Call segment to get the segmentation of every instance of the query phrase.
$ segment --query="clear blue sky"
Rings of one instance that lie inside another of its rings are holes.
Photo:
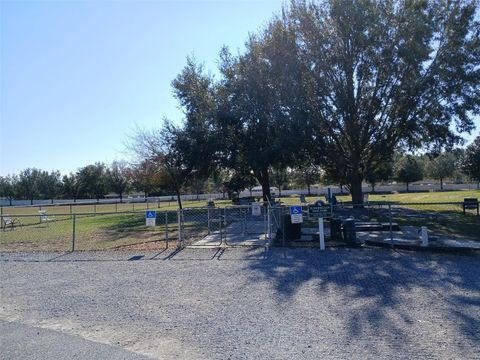
[[[48,170],[57,169],[64,173],[97,161],[108,162],[125,157],[124,146],[127,135],[137,124],[141,127],[151,127],[160,124],[163,116],[178,120],[183,116],[173,95],[170,84],[186,63],[186,56],[193,53],[208,69],[215,70],[219,51],[223,43],[233,49],[242,48],[249,32],[254,32],[281,9],[282,1],[189,1],[114,2],[110,1],[74,2],[66,1],[1,2],[1,83],[0,174],[17,173],[28,166]]]
[[[224,43],[233,50],[241,49],[249,32],[254,32],[271,18],[272,14],[281,10],[282,1],[156,1],[145,2],[133,1],[93,1],[89,2],[51,1],[6,2],[0,0],[0,83],[0,175],[16,173],[29,166],[66,173],[96,161],[110,162],[115,159],[125,158],[124,145],[127,135],[135,126],[148,127],[159,125],[164,116],[179,121],[182,115],[169,84],[185,64],[186,55],[192,54],[214,72],[219,50]]]

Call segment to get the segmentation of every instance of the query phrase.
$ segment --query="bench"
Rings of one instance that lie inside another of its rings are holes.
[[[13,231],[15,226],[23,226],[23,225],[18,218],[13,218],[6,214],[1,217],[2,223],[2,229],[5,230],[9,225]]]
[[[464,198],[463,207],[463,213],[465,216],[467,208],[469,210],[475,210],[477,211],[477,215],[479,215],[479,202],[477,198]]]
[[[48,226],[49,222],[55,221],[55,218],[53,217],[49,217],[45,210],[40,210],[38,211],[40,219],[40,223],[46,223]]]

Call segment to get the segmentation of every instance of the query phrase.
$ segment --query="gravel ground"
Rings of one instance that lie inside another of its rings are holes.
[[[313,359],[378,358],[401,359],[480,359],[480,256],[402,252],[379,249],[332,249],[322,253],[315,249],[272,249],[266,254],[260,249],[188,249],[178,252],[167,250],[156,252],[104,252],[0,254],[0,345],[16,358],[106,358],[107,352],[113,358],[142,358],[138,354],[163,359]],[[29,347],[17,345],[33,338]],[[36,328],[41,335],[29,336]],[[81,352],[83,341],[87,350]]]

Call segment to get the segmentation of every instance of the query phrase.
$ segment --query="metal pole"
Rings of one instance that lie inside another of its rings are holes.
[[[208,234],[210,235],[211,230],[210,223],[210,207],[208,207],[207,212],[207,220]]]
[[[168,240],[169,242],[168,235],[168,212],[165,212],[165,234],[166,248],[168,248]]]
[[[325,245],[324,230],[324,226],[323,219],[321,216],[319,219],[319,238],[320,250],[325,250]]]
[[[391,208],[391,204],[389,204],[389,226],[390,236],[390,240],[393,241],[393,232],[392,217]]]
[[[268,238],[270,241],[271,235],[271,210],[270,203],[268,203],[267,208],[267,221],[268,230],[267,232]]]
[[[421,246],[424,247],[428,246],[428,233],[427,228],[426,226],[422,226],[421,229]]]
[[[182,244],[182,234],[181,217],[181,211],[180,208],[177,212],[178,231],[179,246],[183,245]]]
[[[73,214],[72,235],[72,252],[76,251],[75,250],[75,246],[76,228],[76,214]]]

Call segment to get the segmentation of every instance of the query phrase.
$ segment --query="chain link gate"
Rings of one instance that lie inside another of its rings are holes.
[[[278,222],[271,220],[275,218],[272,214],[273,209],[268,206],[261,206],[259,214],[252,212],[252,206],[248,205],[241,205],[239,206],[228,206],[224,208],[212,207],[182,209],[178,211],[179,225],[179,240],[180,246],[216,247],[223,246],[265,246],[271,239],[278,226]]]

